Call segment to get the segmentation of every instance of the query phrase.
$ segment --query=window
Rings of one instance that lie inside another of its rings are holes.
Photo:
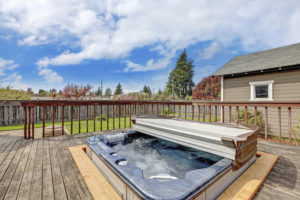
[[[251,101],[273,101],[273,85],[274,81],[272,80],[270,81],[266,81],[250,82],[250,98]]]

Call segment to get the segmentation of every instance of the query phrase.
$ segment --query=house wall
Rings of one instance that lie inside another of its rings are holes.
[[[224,93],[224,101],[230,102],[235,101],[241,101],[246,102],[250,100],[250,87],[249,82],[262,81],[274,80],[273,91],[273,95],[274,101],[281,102],[292,101],[296,101],[300,102],[300,69],[298,70],[289,71],[283,72],[277,72],[265,74],[247,76],[241,77],[229,78],[225,78],[223,83],[224,85],[223,91]],[[269,108],[268,111],[269,128],[268,130],[270,135],[278,136],[279,134],[278,112],[278,108]],[[282,134],[283,137],[288,137],[288,119],[287,108],[282,108],[281,112]],[[292,108],[292,127],[294,127],[299,123],[300,113],[300,109]],[[225,107],[225,121],[228,122],[229,116],[229,109]],[[265,118],[264,112],[265,114],[264,108],[257,108],[262,114],[263,121]],[[248,108],[249,112],[254,113],[254,108]],[[232,108],[232,115],[235,111],[235,108]],[[298,139],[300,136],[298,134]]]

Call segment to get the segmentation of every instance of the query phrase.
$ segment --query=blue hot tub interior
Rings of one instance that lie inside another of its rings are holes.
[[[216,177],[231,166],[232,160],[225,158],[178,144],[133,131],[95,136],[88,139],[88,144],[95,153],[114,171],[141,196],[146,199],[181,199],[185,198],[195,191],[205,187],[210,180]]]

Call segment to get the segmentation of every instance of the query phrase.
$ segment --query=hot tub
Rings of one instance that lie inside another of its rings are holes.
[[[101,135],[90,137],[87,142],[87,154],[110,183],[123,199],[145,199],[166,200],[189,199],[214,199],[255,161],[255,155],[241,167],[237,170],[233,170],[233,160],[197,149],[190,147],[132,130],[131,131]]]

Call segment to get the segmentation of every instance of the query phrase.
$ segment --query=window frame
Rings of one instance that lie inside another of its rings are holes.
[[[250,101],[274,101],[273,94],[273,88],[274,80],[269,80],[267,81],[261,81],[249,82],[250,88]],[[256,92],[255,87],[257,86],[261,86],[263,85],[267,85],[268,87],[268,98],[256,98]]]

